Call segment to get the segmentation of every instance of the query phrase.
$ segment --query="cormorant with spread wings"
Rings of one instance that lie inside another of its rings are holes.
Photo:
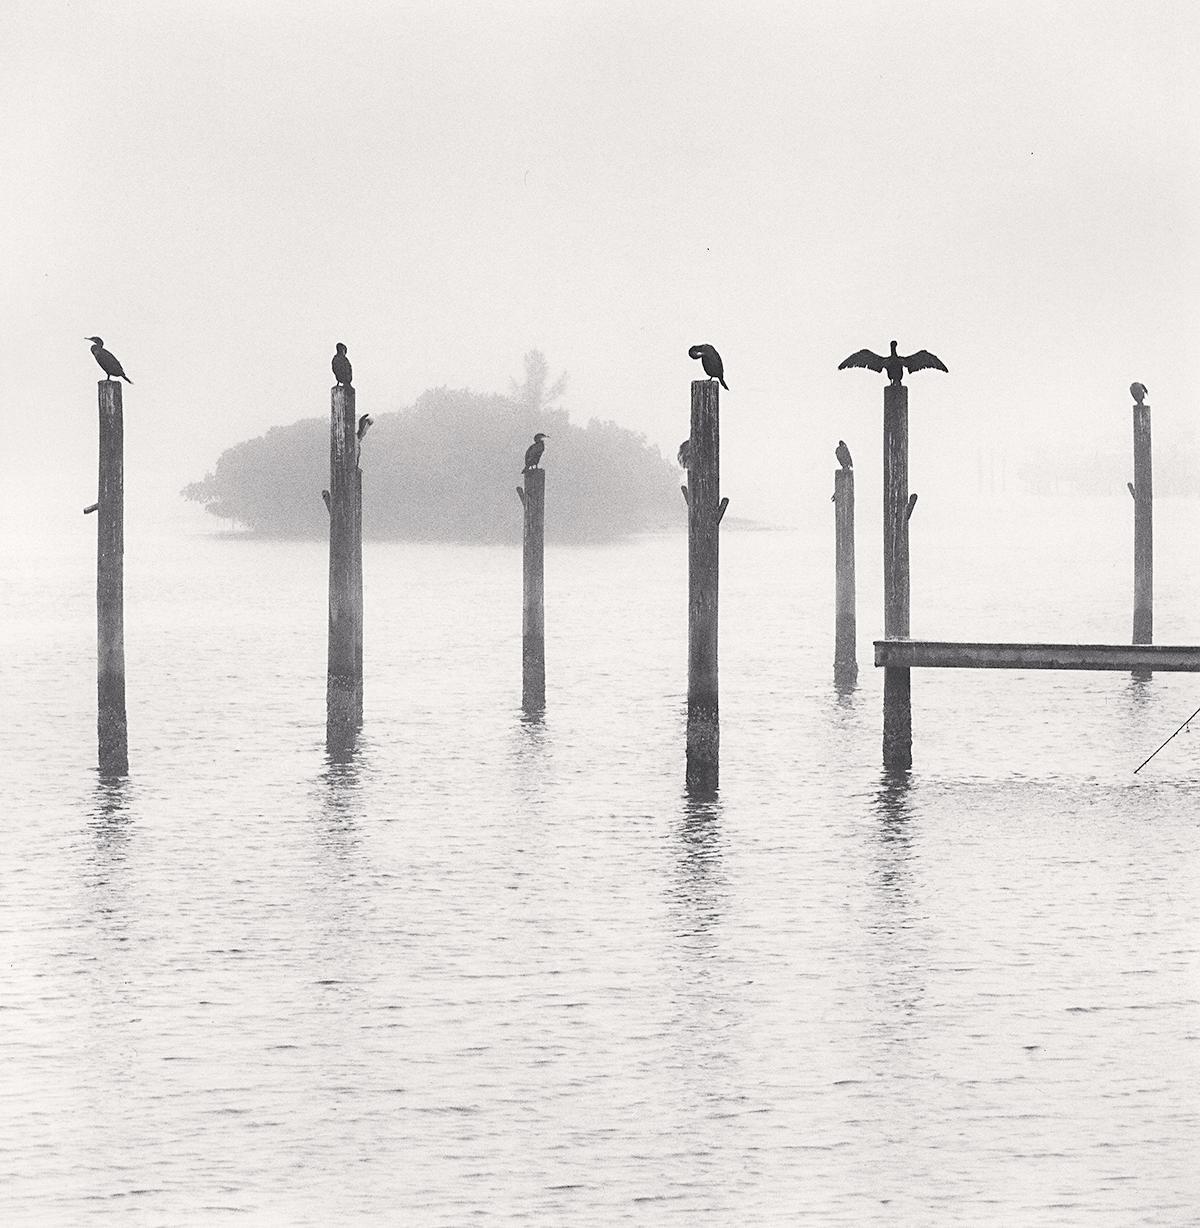
[[[947,368],[937,356],[926,350],[920,350],[908,356],[898,355],[897,342],[893,339],[890,343],[890,354],[885,357],[865,349],[855,352],[838,365],[839,370],[855,367],[866,368],[878,372],[886,371],[891,385],[901,385],[905,370],[911,373],[925,369],[935,369],[948,372]]]

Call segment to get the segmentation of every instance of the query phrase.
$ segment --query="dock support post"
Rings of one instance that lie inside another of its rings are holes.
[[[364,687],[363,654],[364,610],[362,552],[362,474],[356,459],[355,482],[355,512],[353,560],[354,566],[354,598],[356,618],[355,637],[356,727],[361,728],[363,720],[363,697]]]
[[[905,386],[888,384],[884,389],[883,507],[884,525],[884,623],[886,638],[907,638],[910,634],[910,590],[908,508],[908,391]],[[883,759],[885,767],[907,769],[912,763],[911,693],[909,669],[886,667],[884,671],[884,706]]]
[[[856,579],[855,575],[854,502],[855,498],[854,473],[853,468],[840,468],[834,473],[835,535],[835,654],[834,664],[835,684],[849,688],[856,683],[858,672],[856,653]]]
[[[522,672],[522,707],[527,713],[543,710],[545,703],[544,581],[545,470],[535,467],[524,471],[524,487],[518,489],[524,508],[523,535]]]
[[[361,674],[362,618],[361,525],[359,510],[361,490],[353,386],[336,384],[331,391],[329,603],[327,687],[327,748],[330,752],[352,750],[361,718],[362,679]]]
[[[688,561],[689,565],[688,654],[687,785],[697,791],[714,791],[719,784],[718,620],[719,574],[719,523],[724,510],[720,496],[719,431],[719,390],[715,380],[698,380],[691,383],[691,440],[688,479]]]
[[[1133,406],[1134,478],[1134,606],[1132,643],[1137,644],[1153,643],[1153,491],[1150,405],[1140,403]]]
[[[123,414],[121,385],[115,380],[98,381],[99,443],[97,541],[97,635],[98,655],[97,702],[98,766],[103,775],[125,775],[128,771],[127,727],[123,622]]]

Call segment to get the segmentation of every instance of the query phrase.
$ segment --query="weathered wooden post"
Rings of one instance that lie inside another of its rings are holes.
[[[121,386],[116,380],[98,381],[99,443],[97,534],[98,757],[101,774],[118,775],[128,773],[127,727],[123,622],[123,414]]]
[[[1132,491],[1134,498],[1134,604],[1132,643],[1137,644],[1153,643],[1153,491],[1150,405],[1143,402],[1144,387],[1135,385],[1141,392],[1133,407],[1134,478]]]
[[[327,686],[327,749],[346,750],[354,746],[361,710],[361,540],[358,504],[360,492],[355,412],[355,392],[351,385],[337,384],[331,391],[329,604]]]
[[[522,677],[522,706],[529,713],[545,707],[544,591],[544,521],[545,471],[538,467],[527,467],[523,474],[524,486],[516,489],[524,507],[523,531]]]
[[[902,384],[889,384],[884,386],[883,477],[884,554],[884,638],[908,638],[910,634],[910,611],[908,453],[908,389]],[[885,766],[891,768],[909,768],[912,762],[911,693],[909,668],[886,667],[884,671],[884,711],[883,756]]]
[[[688,505],[689,614],[687,755],[686,782],[691,789],[715,790],[719,781],[718,625],[719,525],[727,503],[720,496],[719,432],[719,388],[714,380],[698,380],[691,383],[691,422],[687,501]]]
[[[835,657],[834,661],[835,683],[840,686],[853,686],[857,679],[858,671],[856,656],[856,590],[854,520],[854,472],[852,467],[842,467],[835,471],[834,501],[835,507]]]
[[[353,562],[354,568],[354,605],[356,617],[355,632],[356,726],[361,727],[363,719],[363,703],[364,681],[363,658],[364,608],[362,552],[362,475],[357,459],[360,453],[356,451],[355,488],[355,510]]]

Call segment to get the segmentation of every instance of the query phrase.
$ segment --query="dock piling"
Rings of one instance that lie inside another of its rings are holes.
[[[524,486],[518,490],[524,508],[523,527],[522,677],[522,707],[526,712],[540,711],[545,704],[544,581],[545,471],[539,467],[532,467],[523,472]]]
[[[855,570],[854,507],[855,495],[854,472],[852,468],[840,468],[834,473],[835,535],[835,656],[834,663],[835,683],[840,686],[853,686],[857,679],[858,669],[856,654],[856,581]]]
[[[121,386],[116,380],[98,381],[99,443],[97,523],[97,643],[98,647],[97,708],[98,760],[103,775],[125,775],[128,771],[128,760],[123,621],[123,411]]]
[[[908,452],[908,389],[902,384],[884,386],[883,475],[884,559],[884,626],[886,639],[907,638],[910,634],[910,606]],[[912,763],[912,739],[910,669],[886,667],[884,673],[884,712],[883,753],[884,765],[889,768],[910,768]]]
[[[687,786],[706,791],[716,790],[719,780],[718,626],[719,567],[719,523],[727,503],[720,498],[719,428],[719,390],[715,380],[698,380],[691,383],[691,422],[688,482],[688,568],[689,572],[688,653]]]
[[[1153,492],[1150,405],[1138,402],[1133,408],[1134,477],[1131,492],[1134,498],[1134,606],[1132,643],[1137,644],[1153,643]]]
[[[352,386],[339,384],[331,389],[331,407],[329,521],[330,525],[327,696],[327,747],[331,752],[352,749],[361,720],[362,689],[361,668],[362,624],[361,519],[359,509],[361,494],[355,412],[355,392]]]

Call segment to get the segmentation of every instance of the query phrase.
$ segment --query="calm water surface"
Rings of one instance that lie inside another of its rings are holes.
[[[1182,735],[1138,777],[1131,771],[1200,701],[1200,680],[1181,675],[915,672],[915,771],[891,781],[879,769],[881,681],[869,661],[879,602],[877,516],[860,510],[860,689],[840,696],[832,687],[832,513],[823,493],[807,531],[724,533],[722,548],[722,787],[716,800],[689,800],[682,787],[686,561],[682,537],[547,553],[548,710],[540,721],[519,713],[519,550],[367,545],[367,725],[353,761],[332,765],[323,754],[325,547],[214,538],[198,518],[131,524],[126,585],[131,778],[107,785],[94,774],[94,530],[75,513],[36,548],[5,547],[0,666],[6,840],[1,851],[0,1218],[7,1223],[532,1223],[1195,1224],[1200,1210],[1195,1141],[1200,1135],[1200,737]],[[1125,640],[1130,629],[1129,501],[1014,503],[999,500],[914,518],[913,633],[945,637]],[[1159,501],[1157,638],[1200,643],[1200,573],[1191,557],[1200,505]]]

